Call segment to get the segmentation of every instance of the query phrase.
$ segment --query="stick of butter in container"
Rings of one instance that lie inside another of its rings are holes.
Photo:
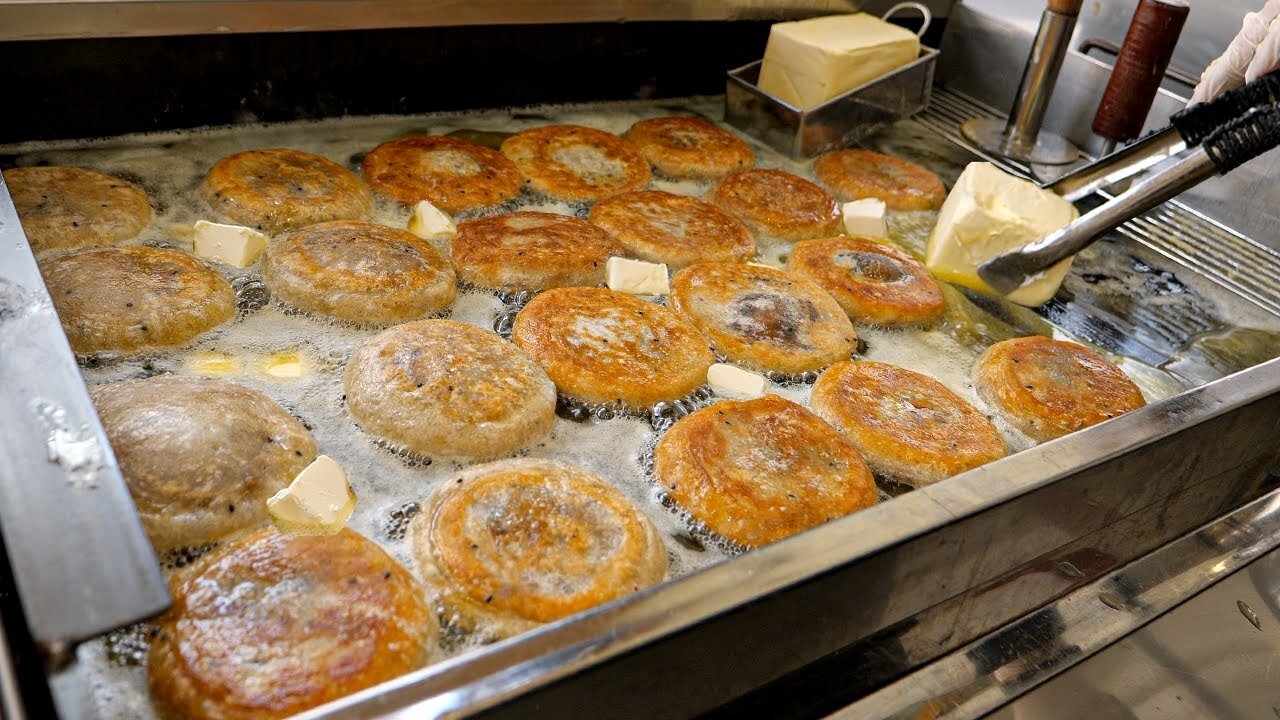
[[[914,61],[920,54],[919,38],[910,31],[866,13],[822,17],[774,24],[771,29],[759,75],[758,88],[800,109],[816,106]]]
[[[966,167],[940,210],[938,221],[927,243],[925,263],[928,270],[938,279],[971,288],[996,297],[1002,296],[985,283],[976,272],[979,266],[998,255],[1018,249],[1070,224],[1078,217],[1078,211],[1070,202],[1026,180],[1012,176],[987,162],[973,162]],[[1034,277],[1017,290],[1002,297],[1018,304],[1033,307],[1041,305],[1053,297],[1070,267],[1073,258],[1066,258]]]

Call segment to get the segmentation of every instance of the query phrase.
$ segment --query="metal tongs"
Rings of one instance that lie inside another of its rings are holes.
[[[978,267],[978,275],[997,292],[1008,294],[1065,258],[1078,253],[1108,231],[1216,175],[1225,173],[1280,145],[1280,70],[1205,103],[1198,104],[1173,115],[1169,127],[1043,187],[1073,201],[1148,169],[1175,155],[1180,159],[1068,225],[1038,241],[990,260]]]

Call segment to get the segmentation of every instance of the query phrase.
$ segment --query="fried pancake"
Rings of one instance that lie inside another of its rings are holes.
[[[236,306],[235,292],[224,277],[191,254],[175,250],[147,247],[110,247],[85,250],[52,258],[40,266],[45,282],[73,350],[78,354],[115,353],[122,355],[140,354],[184,345],[203,333],[233,318]]]
[[[743,264],[707,263],[689,266],[674,276],[671,283],[670,301],[672,309],[685,317],[709,339],[714,349],[733,363],[756,370],[795,373],[817,370],[839,361],[848,359],[856,347],[856,334],[850,321],[836,301],[815,283],[770,267]]]
[[[159,716],[168,720],[263,720],[287,717],[402,675],[439,658],[435,640],[439,628],[420,587],[410,574],[376,544],[347,528],[332,536],[288,535],[269,527],[216,549],[176,576],[169,584],[174,605],[157,623],[148,663],[149,690]]]
[[[755,158],[749,145],[732,133],[700,118],[678,116],[653,118],[636,122],[623,136],[633,143],[659,174],[675,179],[714,179],[751,166]]]
[[[707,370],[716,360],[706,340],[689,321],[665,307],[602,288],[575,288],[552,289],[535,297],[516,316],[512,340],[544,368],[560,391],[574,400],[643,410],[658,402],[681,399],[705,383]]]
[[[408,451],[423,455],[481,459],[498,457],[526,447],[548,434],[555,419],[556,390],[546,373],[515,345],[484,329],[451,320],[424,320],[396,326],[369,339],[357,349],[346,365],[343,381],[347,404],[354,418],[364,429]]]
[[[749,230],[733,216],[706,202],[692,197],[654,190],[647,190],[620,194],[600,201],[591,208],[589,219],[592,223],[603,228],[616,238],[630,256],[651,262],[666,263],[671,269],[678,269],[696,262],[739,262],[748,260],[756,254],[755,242]]]
[[[414,553],[421,576],[438,599],[446,619],[497,640],[573,614],[661,582],[667,572],[667,554],[656,527],[627,498],[594,473],[563,463],[540,459],[515,459],[467,468],[440,485],[413,521]]]
[[[874,325],[887,326],[913,326],[927,324],[937,319],[946,307],[942,290],[919,261],[897,248],[862,237],[839,236],[798,243],[788,257],[788,271],[817,283],[831,295],[852,319]]]
[[[1036,441],[1047,441],[1104,421],[1145,405],[1141,391],[1120,369],[1095,352],[1079,344],[1034,336],[1003,341],[992,346],[980,357],[974,371],[975,387],[983,400],[1019,430]]]
[[[649,163],[634,146],[616,135],[592,128],[572,125],[553,125],[526,130],[504,141],[501,147],[502,154],[513,161],[532,190],[553,198],[573,202],[591,202],[614,194],[638,189],[652,180]]]
[[[842,432],[861,452],[875,472],[894,481],[918,487],[930,484],[1006,456],[1006,448],[1002,437],[985,415],[933,378],[885,363],[860,361],[838,363],[823,373],[813,388],[811,406],[815,412]]]
[[[458,232],[451,240],[451,254],[459,278],[480,287],[513,291],[546,289],[555,287],[600,285],[605,281],[605,263],[610,256],[622,254],[622,248],[607,232],[586,221],[568,216],[542,212],[522,211],[464,221],[458,225]]]
[[[938,210],[947,196],[947,191],[939,177],[928,169],[906,160],[874,151],[855,149],[844,149],[824,153],[815,160],[814,171],[820,181],[845,202],[865,198],[876,198],[882,200],[890,210]]]
[[[760,547],[876,503],[877,494],[870,470],[857,450],[827,423],[798,404],[771,394],[746,402],[721,401],[678,420],[656,445],[654,472],[657,481],[673,501],[718,536],[745,547]]]
[[[424,199],[451,214],[493,205],[513,199],[519,194],[522,180],[516,166],[500,152],[452,137],[423,135],[404,138],[379,145],[365,156],[362,166],[364,177],[376,190],[402,203],[412,204]]]
[[[272,296],[291,306],[363,325],[384,325],[418,319],[438,312],[451,305],[457,292],[452,264],[430,243],[406,231],[364,222],[336,221],[305,227],[275,238],[269,244],[261,264],[261,276]]]
[[[305,427],[265,394],[220,380],[170,374],[93,386],[90,393],[149,538],[158,550],[207,544],[238,530],[259,526],[267,520],[266,499],[288,485],[316,456],[316,445]]]
[[[328,221],[364,219],[371,211],[373,204],[371,193],[358,176],[338,164],[323,157],[291,149],[276,148],[245,151],[222,158],[212,167],[200,188],[201,196],[220,219],[252,227],[273,235],[291,229]]]
[[[54,251],[76,250],[101,245],[111,245],[134,238],[151,222],[152,212],[147,193],[141,188],[125,180],[90,170],[76,167],[28,167],[3,170],[3,177],[33,251],[38,254]]]
[[[791,242],[829,235],[839,230],[840,208],[835,199],[820,187],[798,176],[778,170],[764,169],[752,169],[731,174],[719,182],[707,195],[708,200],[726,210],[742,221],[756,236],[757,240],[775,240]]]

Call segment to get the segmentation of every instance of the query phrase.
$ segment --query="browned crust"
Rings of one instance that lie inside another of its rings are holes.
[[[220,219],[256,228],[272,235],[291,229],[333,220],[361,220],[370,213],[373,205],[372,194],[357,175],[327,158],[287,148],[273,148],[239,152],[221,159],[212,167],[200,188],[201,196]]]
[[[749,145],[732,133],[702,119],[692,117],[675,116],[646,119],[635,123],[623,136],[634,144],[659,174],[676,179],[714,179],[751,166],[754,160],[754,155]]]
[[[274,298],[292,306],[362,325],[383,325],[417,319],[439,312],[450,305],[457,294],[452,264],[428,242],[406,231],[363,222],[337,221],[304,227],[271,240],[261,264],[261,277]]]
[[[856,347],[856,334],[847,316],[834,299],[815,283],[773,268],[754,265],[717,263],[691,265],[672,277],[670,298],[671,308],[685,317],[710,340],[714,349],[736,364],[758,370],[796,373],[817,370],[849,357]]]
[[[91,249],[52,258],[41,265],[45,281],[73,351],[80,354],[111,353],[131,355],[184,345],[203,333],[231,319],[235,313],[235,293],[226,279],[194,256],[181,251],[148,247],[110,247]]]
[[[860,453],[833,428],[802,406],[773,395],[744,402],[721,401],[681,419],[662,437],[655,450],[655,477],[672,500],[717,535],[747,548],[765,545],[874,504],[877,496],[872,476]]]
[[[975,387],[983,400],[1023,433],[1037,441],[1047,441],[1104,421],[1145,405],[1141,391],[1120,369],[1095,352],[1079,344],[1033,336],[1004,341],[991,346],[979,359],[974,371]]]
[[[923,325],[939,318],[946,307],[942,290],[923,265],[908,254],[889,245],[860,237],[838,236],[798,243],[788,257],[788,270],[823,287],[855,321],[884,326]]]
[[[266,500],[293,480],[316,456],[316,444],[304,426],[265,394],[217,379],[170,375],[92,386],[91,395],[151,544],[160,550],[205,544],[239,530],[258,526],[267,520]]]
[[[978,410],[933,378],[888,364],[866,361],[835,364],[820,377],[813,390],[811,405],[815,412],[840,430],[861,452],[875,471],[893,480],[915,486],[923,486],[1003,457],[1007,453],[1004,441],[992,423]]]
[[[158,622],[148,667],[150,689],[158,714],[164,718],[192,720],[259,720],[283,718],[399,676],[439,657],[434,643],[438,628],[419,586],[412,576],[374,543],[348,529],[332,536],[286,536],[269,527],[219,548],[173,579],[170,586],[175,604]]]
[[[367,340],[354,352],[343,373],[347,405],[360,426],[404,449],[424,455],[485,459],[511,453],[544,437],[553,426],[556,397],[554,385],[542,368],[513,344],[484,329],[451,320],[425,320],[396,326]]]
[[[796,241],[829,235],[838,230],[839,206],[835,199],[819,186],[793,174],[771,169],[752,169],[731,174],[719,182],[707,195],[707,199],[737,217],[761,240]]]
[[[876,198],[884,201],[890,210],[938,210],[948,194],[946,188],[938,176],[926,168],[901,158],[868,150],[845,149],[824,153],[815,160],[814,171],[820,182],[845,201],[867,198]]]
[[[674,270],[698,262],[739,262],[748,260],[756,255],[756,245],[750,231],[737,219],[711,204],[692,197],[654,190],[646,190],[620,194],[597,202],[590,211],[590,221],[609,232],[631,256],[651,262],[665,263]]]
[[[495,150],[451,137],[423,135],[403,138],[378,145],[365,156],[362,165],[363,175],[370,185],[382,193],[402,203],[411,204],[424,199],[451,214],[501,203],[515,198],[520,192],[521,176],[513,162]]]
[[[572,125],[553,125],[526,130],[504,141],[501,147],[502,154],[512,160],[532,189],[549,197],[572,202],[591,202],[614,194],[638,189],[648,183],[652,176],[648,162],[633,145],[611,133],[587,127]]]
[[[539,290],[557,287],[599,285],[605,281],[605,263],[610,256],[622,255],[622,247],[606,231],[588,222],[573,217],[545,212],[523,211],[468,220],[459,224],[457,233],[451,240],[451,254],[459,278],[480,287],[509,290]]]
[[[594,473],[563,463],[539,459],[515,459],[468,468],[440,484],[413,523],[414,554],[422,577],[441,602],[444,618],[493,638],[506,637],[573,614],[661,582],[667,571],[667,553],[655,525],[628,499]]]
[[[26,167],[2,171],[25,233],[35,253],[76,250],[95,246],[116,244],[136,237],[151,221],[152,211],[147,193],[135,184],[113,176],[78,167]]]
[[[705,382],[706,372],[715,359],[706,339],[685,319],[664,307],[600,288],[562,288],[539,294],[516,317],[512,339],[542,366],[563,394],[587,402],[646,408],[658,402],[674,400],[686,396]]]

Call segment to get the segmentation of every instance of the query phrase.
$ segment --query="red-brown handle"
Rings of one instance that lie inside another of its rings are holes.
[[[1072,17],[1078,17],[1084,0],[1049,0],[1047,9],[1053,12]]]
[[[1182,0],[1140,0],[1092,125],[1095,134],[1121,143],[1139,137],[1190,10],[1189,5]]]

